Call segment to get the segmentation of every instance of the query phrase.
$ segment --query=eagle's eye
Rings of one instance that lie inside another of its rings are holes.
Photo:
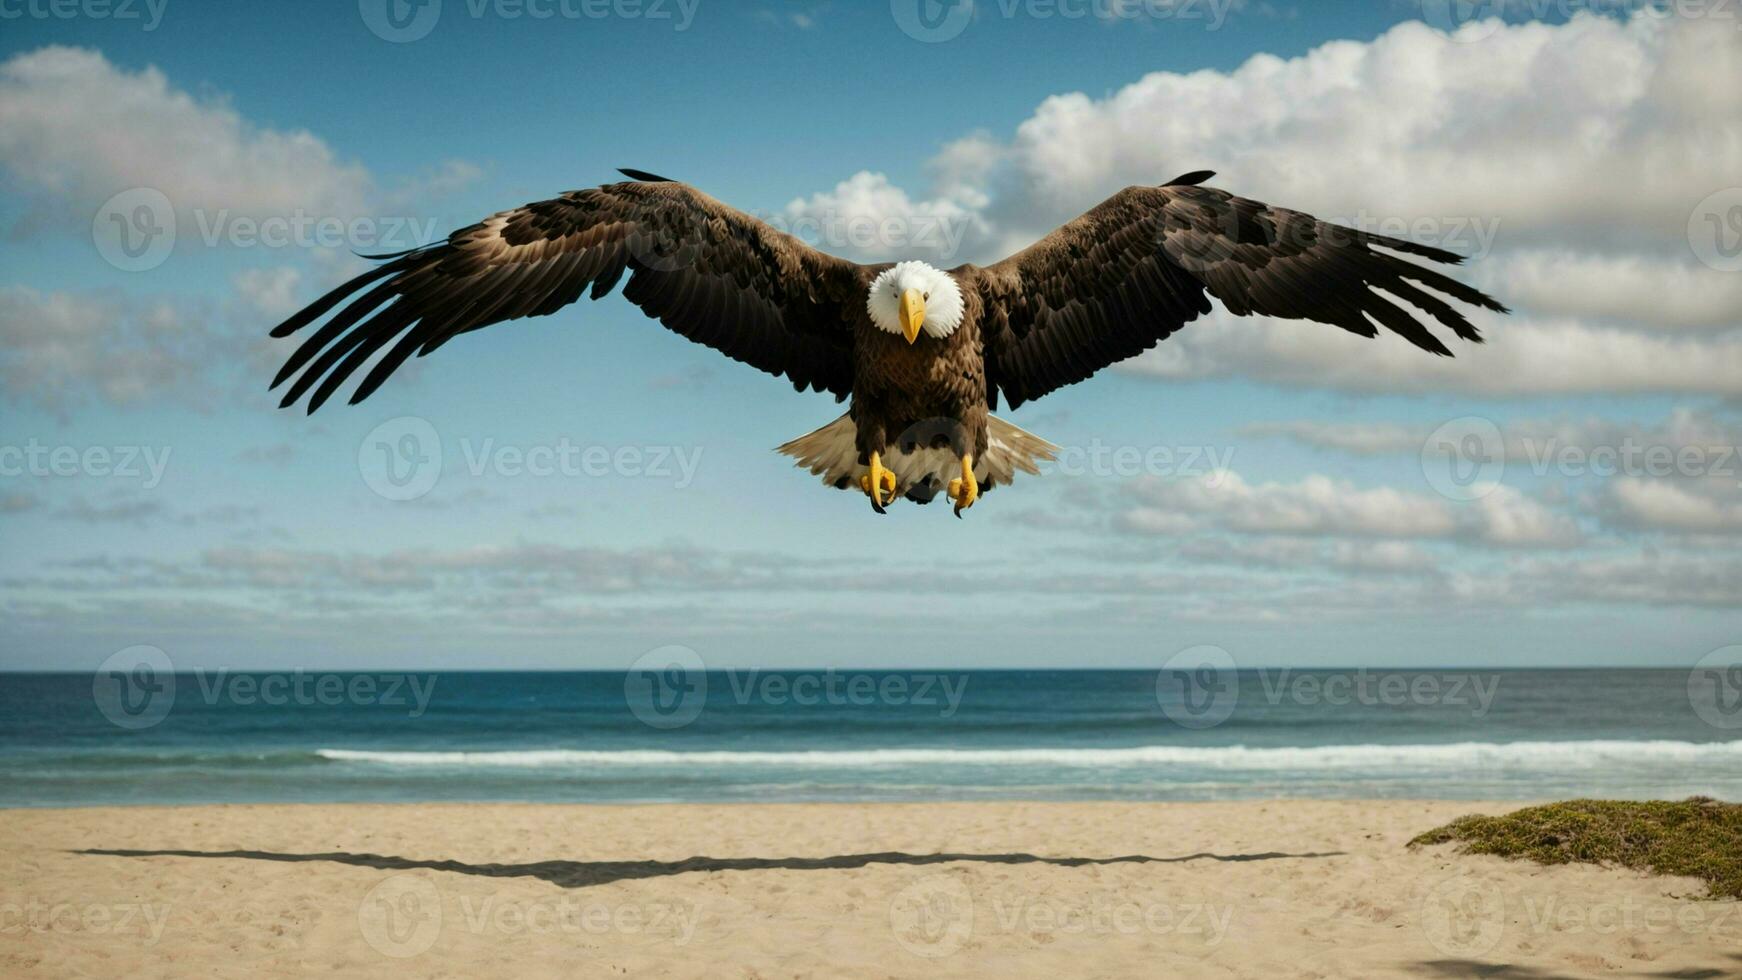
[[[922,295],[922,299],[929,300],[929,292],[927,292]]]

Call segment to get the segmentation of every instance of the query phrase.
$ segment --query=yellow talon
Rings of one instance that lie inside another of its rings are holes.
[[[949,497],[955,501],[954,513],[959,519],[962,510],[972,506],[978,498],[978,484],[973,472],[973,458],[971,454],[964,454],[961,460],[962,478],[950,480],[947,489]]]
[[[869,454],[868,472],[860,477],[861,488],[872,500],[874,508],[881,514],[885,502],[883,495],[888,494],[887,502],[893,502],[896,496],[896,479],[893,473],[882,466],[879,453],[875,451]]]

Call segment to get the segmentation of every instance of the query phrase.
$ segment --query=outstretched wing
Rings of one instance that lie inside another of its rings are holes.
[[[413,353],[427,354],[461,333],[512,319],[549,314],[578,299],[584,290],[597,300],[629,272],[623,295],[673,331],[774,375],[784,375],[801,391],[809,387],[845,398],[852,384],[851,319],[862,310],[864,290],[877,270],[827,255],[682,183],[654,179],[576,191],[494,215],[433,245],[379,258],[389,260],[335,289],[275,328],[271,336],[285,337],[338,310],[294,351],[273,382],[274,388],[295,377],[280,405],[289,406],[313,389],[307,408],[312,413],[371,358],[386,350],[351,396],[352,404],[368,396]]]
[[[1463,261],[1456,253],[1321,222],[1312,216],[1194,185],[1213,175],[1194,172],[1169,185],[1125,189],[1023,251],[981,271],[988,381],[1002,391],[1012,407],[1086,378],[1102,368],[1142,352],[1211,308],[1206,291],[1233,313],[1320,321],[1371,338],[1381,325],[1427,351],[1450,357],[1451,352],[1412,311],[1391,300],[1407,302],[1463,339],[1480,343],[1479,331],[1433,289],[1461,302],[1500,312],[1506,307],[1472,287],[1391,253],[1401,252],[1451,264]]]

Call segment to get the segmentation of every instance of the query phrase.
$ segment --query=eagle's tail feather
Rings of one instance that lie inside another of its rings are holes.
[[[850,485],[855,470],[859,468],[856,444],[856,428],[849,414],[843,414],[832,422],[779,446],[776,451],[794,457],[795,465],[823,478],[824,483],[843,489]]]
[[[988,416],[988,449],[985,462],[990,467],[993,484],[1011,484],[1017,470],[1033,475],[1040,475],[1039,461],[1056,461],[1059,447],[1042,438],[994,416]]]
[[[825,484],[841,489],[856,488],[858,475],[864,470],[858,459],[855,424],[847,413],[828,424],[778,447],[778,452],[794,457],[795,465],[820,477]],[[977,463],[976,472],[984,470],[985,476],[980,477],[982,490],[1011,483],[1018,471],[1034,475],[1040,474],[1038,462],[1055,460],[1058,447],[1002,419],[988,417],[988,450]]]

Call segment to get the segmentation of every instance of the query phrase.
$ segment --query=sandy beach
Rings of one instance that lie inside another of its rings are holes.
[[[8,976],[298,975],[807,977],[994,976],[1700,976],[1742,976],[1742,907],[1703,899],[1701,882],[1583,866],[1551,868],[1404,846],[1412,835],[1465,812],[1503,812],[1511,805],[1452,802],[1286,802],[1191,804],[957,804],[664,806],[452,805],[218,806],[7,811],[0,821],[0,972]]]

